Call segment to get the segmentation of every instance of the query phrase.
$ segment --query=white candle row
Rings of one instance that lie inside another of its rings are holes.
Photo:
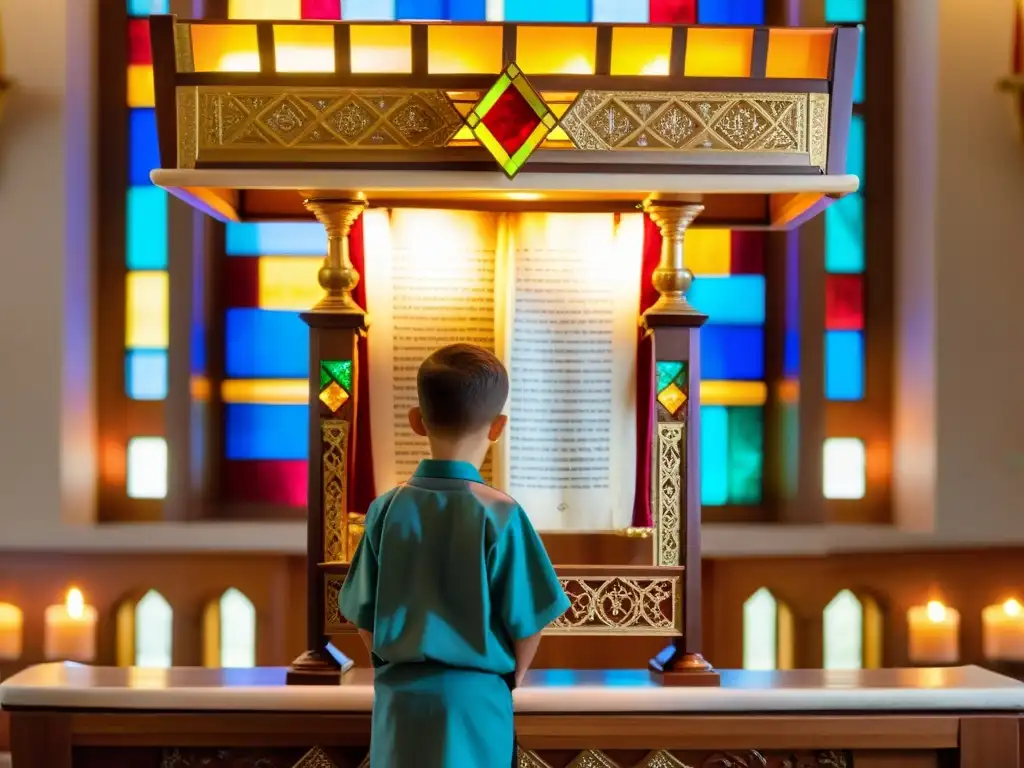
[[[960,613],[934,599],[925,605],[912,607],[908,612],[908,658],[912,664],[954,664],[960,660],[959,638],[960,634]],[[987,660],[1024,662],[1024,607],[1015,599],[1010,599],[1001,604],[988,606],[982,611],[983,645],[983,655]]]
[[[44,615],[44,655],[47,660],[66,660],[82,662],[93,662],[96,657],[96,631],[98,616],[96,608],[86,604],[81,591],[73,587],[68,593],[64,604],[47,606]],[[0,603],[0,660],[17,660],[22,655],[22,641],[23,621],[22,612],[12,604]]]

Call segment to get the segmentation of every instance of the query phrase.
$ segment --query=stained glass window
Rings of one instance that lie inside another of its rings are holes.
[[[134,437],[129,440],[127,448],[127,494],[129,498],[142,499],[164,499],[167,494],[167,441],[161,437]]]
[[[134,666],[144,668],[168,668],[172,666],[173,626],[173,610],[165,598],[157,590],[150,590],[139,601],[135,608],[134,636],[134,647],[135,653]]]
[[[743,606],[743,668],[749,670],[774,670],[778,668],[778,604],[773,594],[766,588],[762,587],[747,599]]]
[[[223,668],[245,668],[254,667],[256,662],[256,629],[257,619],[254,605],[245,595],[235,588],[230,588],[221,597],[219,603],[219,666]]]
[[[864,609],[859,599],[849,590],[842,590],[832,599],[823,611],[823,668],[828,669],[861,669],[864,665]]]

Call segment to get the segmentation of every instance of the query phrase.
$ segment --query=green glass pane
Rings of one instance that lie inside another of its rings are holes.
[[[321,383],[323,380],[323,372],[326,371],[330,378],[337,382],[348,393],[352,393],[352,361],[347,360],[343,361],[321,361]]]
[[[730,407],[728,419],[728,492],[729,502],[733,504],[759,504],[762,499],[764,444],[763,407]]]
[[[325,365],[321,362],[320,371],[320,381],[319,388],[321,392],[329,385],[332,380],[330,373],[326,370]]]
[[[825,212],[825,264],[827,273],[843,273],[854,274],[863,272],[865,264],[864,235],[864,208],[863,197],[858,193],[846,196],[828,207]]]
[[[825,0],[825,20],[829,23],[855,23],[865,21],[866,9],[866,0]]]
[[[677,361],[658,361],[656,364],[656,392],[659,393],[676,380],[679,375],[685,371],[685,363]]]
[[[472,110],[478,117],[483,118],[498,99],[504,92],[511,82],[507,74],[504,73],[481,100]]]

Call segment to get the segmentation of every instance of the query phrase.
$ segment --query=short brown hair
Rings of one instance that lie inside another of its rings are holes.
[[[423,420],[428,430],[457,435],[478,429],[488,424],[501,413],[508,396],[509,382],[507,371],[499,359],[489,351],[471,344],[457,343],[439,349],[430,355],[419,367],[417,379],[418,399]]]

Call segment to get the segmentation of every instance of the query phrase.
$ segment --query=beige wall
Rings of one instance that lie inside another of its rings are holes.
[[[706,547],[712,553],[949,545],[961,542],[1024,540],[1024,334],[1019,330],[1024,279],[1024,144],[1015,132],[1009,100],[993,87],[1009,62],[1011,0],[900,0],[898,152],[898,315],[897,518],[907,533],[859,529],[835,532],[790,528],[765,530],[707,528]],[[91,519],[92,446],[89,319],[90,175],[92,0],[0,0],[8,75],[18,83],[0,128],[0,248],[5,273],[0,283],[0,356],[5,374],[0,381],[0,546],[177,547],[200,538],[205,547],[303,550],[302,525],[212,526],[201,536],[182,526],[167,527],[158,537],[133,527],[97,531],[68,525]]]

